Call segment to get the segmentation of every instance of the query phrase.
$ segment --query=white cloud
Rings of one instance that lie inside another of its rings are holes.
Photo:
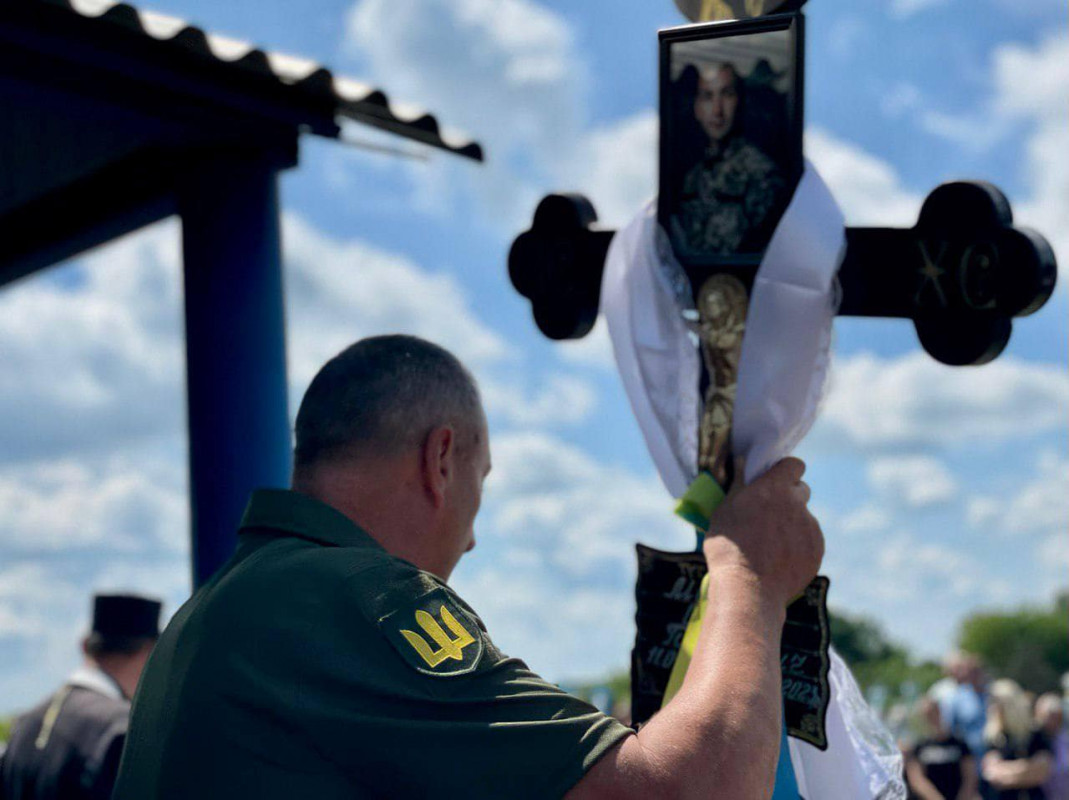
[[[0,568],[0,645],[6,656],[0,663],[0,683],[4,690],[0,696],[0,713],[26,709],[38,701],[59,682],[78,661],[78,640],[85,632],[88,619],[89,596],[80,592],[76,582],[41,564],[21,563]]]
[[[392,93],[429,107],[491,142],[538,141],[551,133],[540,126],[554,111],[559,123],[566,125],[576,117],[575,92],[562,91],[583,72],[575,53],[571,29],[561,16],[530,0],[357,0],[348,13],[346,29],[348,47],[367,60],[373,75],[387,77]]]
[[[672,514],[672,501],[654,476],[640,477],[624,469],[597,464],[587,453],[562,440],[536,433],[500,436],[493,444],[494,471],[486,494],[491,498],[486,514],[495,533],[524,547],[535,546],[558,571],[575,579],[596,574],[611,575],[631,572],[631,544],[637,539],[653,546],[688,549],[694,544],[691,530]]]
[[[1069,376],[1062,367],[1003,357],[979,370],[940,365],[921,351],[892,359],[882,359],[865,353],[834,362],[831,385],[823,412],[808,440],[813,448],[847,446],[864,448],[928,447],[934,444],[955,444],[968,441],[992,443],[1046,431],[1064,429],[1065,410],[1069,403]]]
[[[568,545],[551,550],[562,558],[584,563],[568,565],[568,569],[584,569],[603,556],[618,561],[621,542],[638,536],[651,545],[687,547],[693,543],[687,526],[672,515],[672,500],[654,476],[641,477],[621,468],[598,464],[588,454],[568,442],[539,433],[501,435],[492,443],[494,466],[487,493],[495,499],[490,510],[495,528],[506,535],[518,535],[525,541],[544,539]]]
[[[1069,258],[1069,227],[1064,223],[1069,217],[1069,35],[1063,32],[1044,39],[1035,49],[1014,43],[1001,45],[994,54],[995,106],[1005,116],[1030,122],[1033,127],[1031,135],[1025,144],[1025,169],[1031,192],[1027,200],[1017,206],[1017,221],[1034,227],[1049,238],[1063,266]]]
[[[1015,146],[1023,148],[1022,168],[1029,193],[1015,202],[1015,222],[1035,228],[1047,237],[1063,263],[1069,256],[1069,228],[1063,223],[1069,216],[1069,36],[1062,31],[1031,46],[1016,42],[1004,43],[994,50],[991,65],[993,91],[978,110],[954,114],[930,106],[916,86],[902,82],[889,90],[880,104],[885,115],[894,118],[913,112],[919,129],[978,155],[1016,136]],[[806,144],[809,156],[820,169],[846,213],[848,224],[911,227],[915,222],[923,198],[903,188],[892,166],[851,144],[834,138],[827,132],[815,128],[807,131]],[[892,12],[904,17],[940,4],[945,0],[894,0]]]
[[[573,165],[560,170],[560,179],[576,187],[593,201],[599,217],[599,224],[617,229],[628,223],[657,191],[658,165],[659,116],[655,110],[648,109],[588,132],[583,138],[575,156]]]
[[[855,225],[910,227],[915,224],[922,202],[921,197],[903,187],[895,170],[889,163],[865,151],[856,145],[837,138],[825,130],[810,127],[805,133],[805,147],[807,155],[818,169],[842,208],[848,224]]]
[[[5,565],[0,571],[0,646],[6,657],[0,661],[0,713],[25,710],[53,691],[80,660],[79,642],[89,628],[91,597],[96,592],[131,591],[164,599],[162,624],[189,595],[189,571],[187,558],[172,553],[162,560],[150,561],[143,558],[110,557],[104,566],[95,566],[60,554],[45,563],[28,561]]]
[[[412,196],[444,213],[452,206],[450,199],[460,187],[474,188],[486,217],[501,229],[518,230],[528,221],[542,189],[553,188],[555,167],[567,161],[581,134],[586,68],[576,49],[571,28],[563,17],[531,0],[358,0],[348,12],[346,32],[349,51],[361,57],[371,78],[399,96],[433,109],[435,113],[472,132],[485,145],[492,168],[477,171],[451,161],[422,167]]]
[[[1064,538],[1069,535],[1069,459],[1048,453],[1040,458],[1034,475],[1007,498],[996,501],[986,497],[973,497],[968,508],[969,523],[974,527],[1003,536],[1045,535]]]
[[[41,604],[52,600],[67,601],[76,596],[74,589],[66,581],[58,580],[41,564],[23,563],[5,568],[0,574],[0,600],[6,601],[17,600],[28,605]]]
[[[827,46],[832,54],[841,61],[844,61],[854,54],[864,41],[869,39],[871,32],[870,27],[861,16],[848,16],[844,14],[839,14],[832,20],[826,35]]]
[[[592,385],[587,381],[574,375],[556,374],[540,381],[540,389],[533,395],[527,394],[515,383],[507,383],[492,379],[485,379],[480,386],[488,411],[523,427],[558,424],[575,424],[586,420],[595,409],[597,402],[597,395]]]
[[[966,509],[966,518],[971,528],[989,528],[998,517],[1002,505],[999,501],[986,496],[968,498]]]
[[[928,106],[912,87],[899,87],[884,104],[886,111],[915,111],[920,129],[979,155],[999,144],[1020,148],[1024,157],[1019,160],[1029,194],[1015,203],[1015,220],[1038,230],[1046,236],[1063,261],[1069,256],[1069,231],[1063,222],[1069,215],[1069,35],[1061,32],[1046,37],[1033,46],[1018,42],[1004,42],[994,49],[990,66],[992,91],[978,110],[952,114]]]
[[[1067,582],[1066,576],[1069,571],[1069,532],[1063,529],[1047,536],[1040,544],[1037,550],[1037,558],[1044,566],[1047,572],[1054,576],[1054,584],[1052,588],[1056,591],[1065,589]]]
[[[1006,113],[1048,118],[1064,118],[1067,112],[1065,107],[1066,90],[1069,85],[1069,36],[1065,32],[1046,37],[1034,50],[1020,43],[1006,43],[999,46],[993,55],[999,108]]]
[[[179,552],[187,551],[189,521],[188,506],[183,479],[174,474],[182,469],[174,461],[152,464],[143,459],[126,457],[100,466],[70,459],[9,467],[0,470],[0,543],[7,551],[42,552],[92,548],[97,553],[107,550],[138,552],[163,548]]]
[[[180,430],[183,420],[183,375],[181,278],[178,266],[178,228],[174,222],[165,222],[94,253],[80,265],[63,266],[8,288],[0,298],[0,460],[47,457],[115,446]]]
[[[170,221],[123,239],[59,273],[34,277],[0,296],[0,464],[77,459],[84,454],[121,451],[148,441],[181,450],[184,427],[184,365],[180,261],[177,223]],[[481,321],[459,279],[450,273],[429,271],[401,256],[354,240],[339,240],[324,234],[295,215],[284,215],[284,251],[291,397],[296,401],[315,372],[330,357],[360,337],[401,331],[430,339],[452,350],[482,378],[493,410],[511,420],[527,424],[582,421],[594,408],[597,398],[592,386],[575,375],[549,376],[532,392],[521,391],[515,381],[497,374],[497,367],[517,354],[511,345]],[[31,491],[21,500],[25,514],[33,504]],[[132,498],[140,493],[132,487],[125,490]]]
[[[354,341],[369,335],[403,332],[427,338],[453,351],[462,361],[478,369],[511,353],[505,341],[478,319],[459,280],[449,273],[428,271],[403,257],[356,240],[341,241],[324,234],[294,214],[286,214],[284,222],[284,249],[288,320],[290,380],[299,397],[321,364]]]
[[[848,534],[862,534],[872,532],[878,532],[888,529],[891,525],[892,517],[888,510],[879,504],[870,502],[844,515],[836,524],[836,529]],[[813,512],[818,519],[824,519],[823,515]]]
[[[891,0],[890,9],[890,13],[892,17],[901,18],[906,18],[927,10],[948,4],[951,0]]]
[[[473,188],[495,230],[517,232],[527,226],[540,196],[550,192],[579,191],[592,198],[603,226],[620,228],[657,190],[658,117],[656,110],[647,109],[590,129],[586,101],[589,85],[587,66],[567,19],[532,0],[465,0],[459,3],[429,0],[357,0],[348,13],[346,33],[351,52],[364,58],[369,75],[401,96],[410,98],[467,127],[487,146],[487,169],[472,171],[452,162],[421,165],[413,183],[412,199],[426,211],[449,214],[456,192]]]
[[[904,114],[915,109],[923,103],[923,95],[915,84],[905,82],[896,84],[889,89],[880,100],[881,111],[887,116],[893,119],[899,118]]]
[[[512,345],[481,321],[460,281],[452,274],[430,271],[397,254],[378,249],[358,240],[339,241],[315,229],[296,215],[287,214],[284,227],[291,397],[296,405],[314,374],[328,359],[358,339],[371,335],[402,332],[427,338],[454,352],[477,375],[489,414],[514,423],[526,425],[574,424],[585,420],[597,405],[597,394],[589,382],[573,374],[538,375],[535,389],[522,384],[514,367],[521,358]]]
[[[559,357],[567,363],[581,367],[589,367],[602,370],[615,371],[616,367],[611,342],[606,324],[603,316],[599,315],[594,327],[590,333],[582,339],[561,342],[557,344],[556,351]]]
[[[900,601],[923,597],[932,602],[947,596],[958,598],[970,595],[984,587],[985,583],[983,571],[978,561],[961,550],[932,542],[923,542],[908,534],[901,534],[885,543],[876,553],[876,572],[871,577],[872,593],[889,601]]]
[[[117,242],[53,276],[40,275],[0,295],[0,460],[73,458],[82,453],[117,452],[146,440],[180,442],[184,428],[184,357],[178,224],[171,220]],[[404,258],[355,240],[340,241],[323,234],[293,214],[284,217],[284,254],[291,386],[297,398],[321,364],[356,339],[376,333],[407,332],[442,343],[479,372],[512,353],[510,345],[478,319],[460,282],[454,275],[430,272]],[[556,409],[570,418],[593,401],[573,385],[552,384],[543,397],[526,400],[523,407],[548,414]]]
[[[952,114],[933,109],[925,109],[920,112],[918,119],[920,127],[928,133],[973,153],[984,153],[1003,140],[1012,128],[1007,121],[996,116],[985,110],[977,113],[965,114]]]
[[[932,456],[890,456],[876,459],[868,465],[868,480],[875,490],[892,501],[913,508],[919,508],[948,502],[954,498],[958,491],[957,482],[943,463]]]

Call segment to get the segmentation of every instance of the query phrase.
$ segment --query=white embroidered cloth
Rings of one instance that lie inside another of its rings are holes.
[[[746,459],[745,481],[751,481],[793,450],[816,418],[829,363],[832,323],[838,302],[836,276],[845,248],[844,220],[834,198],[812,165],[807,162],[803,176],[768,246],[753,286],[742,348],[733,424],[733,451]],[[690,289],[681,266],[675,260],[656,218],[656,201],[652,201],[612,239],[603,276],[601,302],[621,379],[653,460],[668,491],[678,499],[697,475],[701,361]],[[800,791],[807,800],[905,799],[901,758],[889,733],[867,706],[846,664],[832,651],[830,677],[831,697],[826,720],[829,745],[825,752],[791,737],[789,747]]]

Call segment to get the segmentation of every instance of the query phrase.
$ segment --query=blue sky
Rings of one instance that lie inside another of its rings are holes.
[[[546,191],[579,190],[591,196],[607,224],[619,227],[656,191],[656,29],[683,22],[671,1],[618,3],[605,0],[306,0],[302,3],[163,0],[152,8],[276,50],[309,56],[424,107],[484,142],[489,158],[482,167],[354,126],[347,136],[395,145],[427,159],[392,158],[330,141],[304,140],[301,166],[282,179],[291,412],[317,366],[356,337],[399,330],[427,336],[455,350],[479,376],[490,413],[494,467],[477,527],[479,545],[453,576],[457,589],[481,612],[498,644],[554,680],[582,678],[625,667],[630,644],[634,542],[687,549],[693,536],[675,521],[615,374],[604,329],[581,342],[553,344],[538,335],[523,300],[507,285],[506,249]],[[0,292],[0,711],[30,705],[74,665],[93,589],[139,589],[163,595],[171,614],[189,592],[181,302],[177,222],[170,221]],[[935,657],[949,647],[959,619],[973,610],[1045,602],[1069,583],[1068,294],[1063,284],[1040,313],[1019,323],[1003,358],[981,369],[946,369],[922,354],[908,322],[839,320],[834,371],[821,420],[801,447],[827,543],[832,606],[869,615],[918,653]],[[1019,220],[1044,232],[1069,261],[1069,37],[1064,3],[1054,0],[812,0],[808,16],[806,148],[853,224],[910,226],[927,191],[952,178],[990,179],[1009,195]]]

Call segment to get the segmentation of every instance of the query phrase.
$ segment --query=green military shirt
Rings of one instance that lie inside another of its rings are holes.
[[[244,516],[236,555],[180,609],[160,639],[141,679],[114,798],[121,800],[157,798],[315,797],[549,798],[562,795],[629,729],[538,677],[520,660],[505,656],[494,646],[476,613],[439,579],[386,552],[371,537],[331,507],[296,492],[263,489],[254,493]]]

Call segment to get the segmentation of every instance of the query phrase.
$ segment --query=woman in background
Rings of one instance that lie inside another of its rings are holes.
[[[1045,734],[1033,727],[1030,704],[1021,687],[1012,680],[1000,679],[989,686],[987,720],[983,735],[988,749],[982,760],[982,775],[991,787],[990,797],[996,800],[1046,800],[1041,786],[1049,778],[1052,762],[1050,744]]]
[[[1035,717],[1037,726],[1047,737],[1051,747],[1052,765],[1049,777],[1043,786],[1046,800],[1069,800],[1069,732],[1066,728],[1062,699],[1058,694],[1048,693],[1039,697],[1035,706]]]

